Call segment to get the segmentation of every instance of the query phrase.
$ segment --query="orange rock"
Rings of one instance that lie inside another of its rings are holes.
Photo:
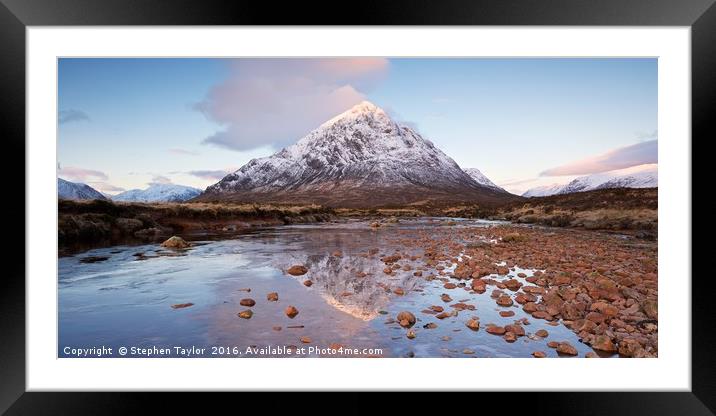
[[[255,305],[257,303],[252,299],[250,298],[240,299],[240,305],[250,307]]]
[[[285,313],[289,318],[293,319],[296,315],[297,316],[299,312],[297,308],[291,305],[290,305],[285,309]]]
[[[504,327],[502,327],[494,325],[488,325],[486,328],[486,332],[487,332],[494,335],[504,335],[506,331]]]
[[[472,330],[475,331],[479,330],[480,326],[480,324],[479,320],[472,318],[466,322],[466,326]]]
[[[296,276],[305,275],[308,271],[308,270],[305,266],[301,265],[294,265],[285,271],[289,274]]]
[[[416,322],[416,317],[411,313],[407,311],[403,311],[399,313],[398,313],[396,317],[396,319],[400,325],[401,326],[405,328],[409,328],[413,326]]]
[[[575,356],[578,354],[577,350],[570,344],[567,342],[560,342],[558,346],[557,347],[557,352],[561,354]]]

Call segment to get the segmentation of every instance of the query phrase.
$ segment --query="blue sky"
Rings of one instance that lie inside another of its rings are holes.
[[[655,159],[657,131],[657,59],[381,59],[86,59],[64,58],[59,61],[59,116],[58,159],[60,177],[89,184],[104,192],[115,193],[123,189],[144,188],[152,182],[171,182],[203,188],[255,157],[266,156],[297,140],[324,121],[366,98],[390,112],[397,120],[411,124],[463,167],[477,167],[495,182],[518,194],[535,185],[566,182],[576,175],[607,169],[609,163],[593,163],[594,159],[610,160],[623,149],[639,148],[639,157]],[[626,164],[639,162],[632,157]]]

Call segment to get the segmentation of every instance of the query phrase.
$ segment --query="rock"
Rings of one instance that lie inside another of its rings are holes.
[[[504,327],[507,332],[512,332],[515,336],[520,337],[525,335],[525,332],[521,325],[514,324],[510,324],[512,325],[507,325]]]
[[[475,331],[479,330],[480,326],[480,324],[479,320],[472,318],[466,322],[466,326],[472,330]]]
[[[282,327],[280,326],[274,326],[271,328],[275,331],[281,331],[282,329]]]
[[[532,316],[537,319],[553,320],[552,319],[552,315],[544,311],[536,311],[532,313]]]
[[[612,353],[617,351],[617,349],[611,338],[605,335],[597,335],[591,343],[591,348],[598,350]]]
[[[436,315],[435,316],[436,318],[441,319],[441,320],[451,316],[451,314],[447,312],[443,312]]]
[[[515,312],[513,311],[500,311],[499,314],[502,317],[511,317],[515,315]]]
[[[172,236],[161,244],[162,247],[176,249],[182,249],[186,248],[190,246],[190,244],[180,237],[176,236]]]
[[[598,356],[595,352],[591,351],[585,354],[585,358],[598,358]]]
[[[444,308],[440,306],[436,305],[432,305],[434,306],[430,306],[429,309],[435,312],[443,312],[444,310]]]
[[[513,301],[510,296],[506,295],[502,295],[497,298],[496,303],[501,306],[508,307],[513,305]]]
[[[557,352],[561,354],[573,356],[576,356],[578,353],[576,349],[572,345],[567,342],[560,342],[558,346],[557,347]]]
[[[343,255],[343,254],[341,250],[337,250],[332,253],[332,256],[337,257],[342,257]]]
[[[311,287],[313,283],[311,280],[306,280],[303,282],[304,286],[309,287]]]
[[[430,322],[432,323],[425,324],[423,327],[423,328],[428,329],[434,329],[438,327],[438,325],[434,323]]]
[[[536,358],[544,358],[546,357],[546,353],[542,351],[536,351],[532,353],[532,356]]]
[[[642,309],[643,309],[645,314],[651,319],[658,319],[658,302],[654,299],[648,299],[643,301],[641,305]]]
[[[180,309],[190,307],[194,305],[193,303],[180,303],[182,304],[177,304],[171,305],[171,308],[174,309]]]
[[[504,335],[506,331],[504,327],[493,325],[488,325],[486,329],[486,333],[487,332],[494,335]]]
[[[252,310],[248,309],[236,314],[241,318],[246,319],[250,319],[253,315],[253,314]]]
[[[401,296],[405,294],[404,290],[401,288],[399,287],[393,290],[394,295],[395,294]]]
[[[448,282],[446,283],[445,283],[443,287],[446,289],[453,289],[457,287],[454,283]]]
[[[518,242],[525,241],[526,237],[518,233],[508,233],[502,237],[502,241],[505,242]]]
[[[555,341],[551,341],[547,343],[547,346],[551,348],[557,348],[559,345],[559,343]]]
[[[285,309],[285,313],[289,318],[293,319],[299,312],[297,308],[291,305],[290,305]]]
[[[503,339],[507,342],[511,343],[516,341],[517,338],[515,334],[509,331],[504,334]]]
[[[539,337],[544,338],[548,337],[549,334],[548,331],[544,330],[545,329],[540,329],[535,332],[535,336],[536,335]]]
[[[472,280],[471,289],[478,293],[484,293],[486,290],[486,283],[482,279],[476,278]]]
[[[307,344],[312,342],[312,339],[310,337],[306,336],[302,336],[300,339],[301,342]]]
[[[522,285],[518,280],[514,279],[509,279],[503,282],[503,284],[509,289],[513,291],[515,291],[519,289]]]
[[[641,344],[635,339],[631,338],[627,338],[619,341],[619,347],[618,351],[620,355],[627,357],[636,357],[643,356],[643,348]]]
[[[410,331],[409,329],[406,335],[408,339],[414,339],[416,336],[415,332],[411,329]]]
[[[459,311],[466,310],[475,310],[476,308],[475,306],[471,304],[467,304],[463,302],[459,302],[449,306]]]
[[[411,312],[405,311],[401,311],[403,312],[398,313],[396,317],[396,319],[401,327],[408,328],[412,327],[416,322],[416,318]]]
[[[273,302],[280,300],[277,292],[271,292],[267,294],[267,300]]]
[[[105,261],[109,259],[109,256],[88,256],[80,259],[81,264],[82,263],[93,263]]]
[[[533,302],[528,302],[524,304],[523,309],[526,313],[533,313],[537,311],[537,304]]]
[[[286,270],[287,273],[294,276],[298,276],[306,274],[308,270],[305,266],[301,265],[294,265],[292,266]]]
[[[475,351],[468,348],[466,348],[463,350],[463,354],[470,355],[474,354],[475,352]]]
[[[451,302],[452,300],[452,299],[449,295],[445,294],[442,294],[441,296],[441,300],[444,302]]]
[[[254,306],[256,303],[253,299],[247,298],[240,300],[240,305],[250,307]]]

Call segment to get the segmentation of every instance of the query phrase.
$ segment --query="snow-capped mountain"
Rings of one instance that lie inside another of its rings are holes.
[[[58,198],[62,199],[81,200],[91,200],[95,199],[106,200],[106,197],[98,191],[88,185],[82,183],[78,183],[67,181],[60,178],[57,179],[58,193]]]
[[[565,194],[599,189],[616,188],[622,187],[631,188],[647,188],[658,187],[658,164],[645,164],[627,168],[579,177],[564,185],[553,185],[545,187],[539,187],[530,189],[522,195],[526,197],[556,195],[554,194]]]
[[[563,189],[565,185],[563,184],[552,184],[550,185],[540,186],[532,188],[522,194],[523,197],[536,197],[552,195],[559,193]]]
[[[252,160],[235,172],[228,175],[205,191],[197,200],[227,200],[262,202],[317,203],[332,206],[365,207],[397,205],[431,201],[447,202],[464,201],[487,203],[500,201],[509,196],[490,187],[479,184],[460,168],[457,163],[411,128],[396,123],[383,110],[371,103],[364,101],[323,124],[296,143],[268,157]]]
[[[474,180],[479,184],[484,186],[489,187],[502,192],[508,192],[495,184],[477,168],[465,168],[464,171]]]
[[[156,183],[143,190],[137,189],[126,191],[112,197],[113,201],[134,202],[183,202],[198,196],[202,191],[196,188],[174,184],[162,184]]]

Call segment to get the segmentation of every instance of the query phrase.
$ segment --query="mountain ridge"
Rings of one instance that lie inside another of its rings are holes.
[[[156,183],[151,185],[146,189],[132,189],[113,196],[111,199],[115,201],[126,202],[182,202],[187,201],[201,194],[202,190],[187,186],[175,184],[164,184]]]
[[[644,164],[626,168],[578,177],[566,184],[562,185],[556,184],[531,188],[522,194],[523,197],[535,197],[566,194],[600,189],[623,188],[649,188],[658,187],[658,164]]]

